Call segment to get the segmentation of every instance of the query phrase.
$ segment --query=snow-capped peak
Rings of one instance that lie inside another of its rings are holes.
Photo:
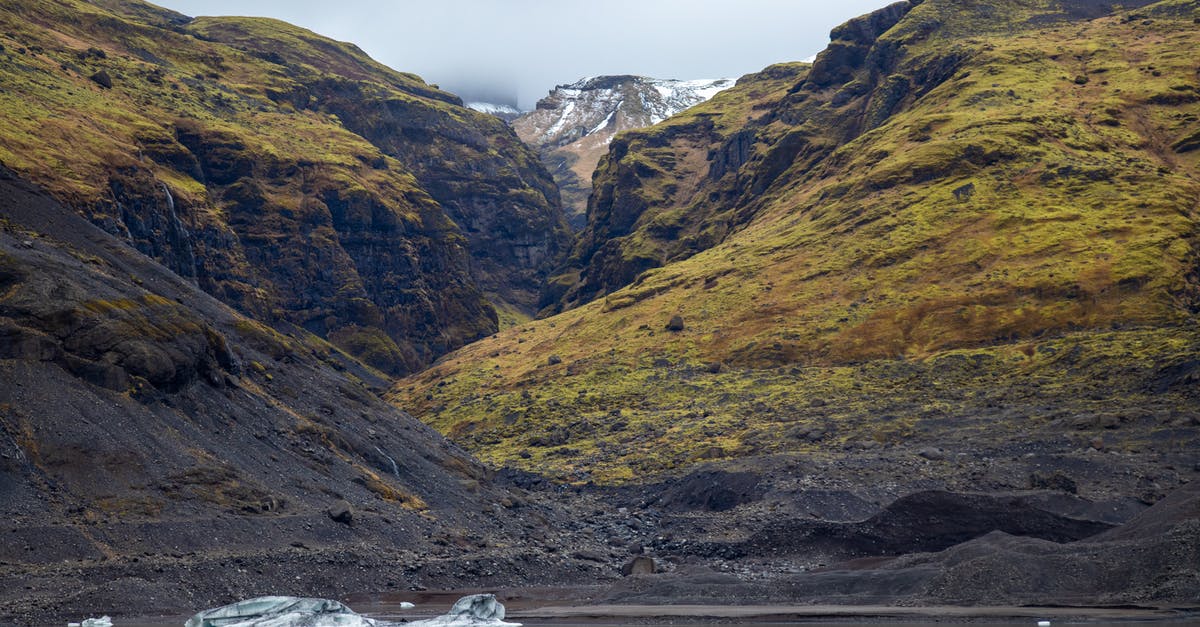
[[[660,79],[628,75],[585,77],[573,83],[558,86],[539,102],[535,110],[521,116],[514,124],[519,135],[529,143],[540,146],[564,146],[588,136],[599,134],[606,135],[606,140],[617,132],[656,124],[686,109],[709,99],[717,93],[734,85],[735,79],[710,79],[688,80]]]

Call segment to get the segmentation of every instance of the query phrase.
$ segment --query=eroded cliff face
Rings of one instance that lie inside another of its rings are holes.
[[[463,108],[456,97],[374,62],[358,49],[270,19],[191,18],[138,3],[38,3],[4,6],[0,16],[7,28],[0,70],[6,89],[2,107],[14,123],[0,134],[0,160],[109,231],[226,302],[261,320],[298,324],[392,375],[416,370],[447,351],[495,331],[499,323],[492,303],[531,310],[540,281],[568,241],[552,180],[502,122]]]

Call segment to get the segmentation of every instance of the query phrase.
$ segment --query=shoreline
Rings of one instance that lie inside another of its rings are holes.
[[[853,605],[758,605],[736,606],[682,605],[604,605],[586,606],[551,606],[510,611],[507,619],[537,623],[556,623],[574,621],[593,623],[615,619],[646,619],[654,622],[679,619],[689,622],[726,621],[733,620],[763,623],[810,622],[815,619],[860,620],[867,622],[903,621],[933,618],[965,622],[980,619],[1029,619],[1101,621],[1190,621],[1200,618],[1200,608],[1063,607],[985,606],[977,607],[955,606],[916,606],[908,607]]]
[[[517,591],[501,589],[494,591],[507,608],[505,620],[536,627],[593,627],[617,625],[702,624],[743,624],[766,625],[850,623],[906,624],[945,623],[980,624],[1034,624],[1043,620],[1056,624],[1142,624],[1200,624],[1200,607],[1180,606],[1139,607],[1127,606],[969,606],[938,605],[916,606],[803,604],[765,604],[743,605],[580,603],[583,599],[571,597],[572,588],[564,588],[542,597],[550,589],[522,590],[515,597],[503,598]],[[424,591],[414,595],[352,595],[342,600],[357,613],[378,620],[402,623],[441,615],[452,602],[461,596],[484,591]],[[181,624],[191,614],[130,617],[113,621],[120,627],[153,627],[166,624]],[[402,609],[399,603],[401,597],[422,597],[416,608]]]

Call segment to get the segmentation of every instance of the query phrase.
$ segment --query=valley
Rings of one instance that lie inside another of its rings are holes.
[[[561,86],[510,123],[415,76],[380,65],[355,46],[268,18],[190,17],[136,0],[0,1],[0,509],[0,624],[50,624],[101,613],[122,617],[186,614],[258,595],[407,599],[465,590],[501,591],[526,612],[548,606],[953,607],[977,617],[1019,606],[1150,610],[1156,619],[1187,619],[1200,602],[1200,182],[1200,2],[1057,0],[900,1],[838,26],[812,64],[785,60],[734,80],[690,81],[604,75]]]

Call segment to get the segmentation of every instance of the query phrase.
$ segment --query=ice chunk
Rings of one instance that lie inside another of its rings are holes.
[[[447,614],[431,619],[409,622],[407,627],[520,627],[521,623],[512,623],[504,622],[505,612],[504,606],[498,602],[493,594],[480,594],[464,597],[458,600]]]
[[[68,623],[68,627],[112,627],[112,619],[106,615],[99,618],[89,618],[84,620],[80,623]]]
[[[199,612],[185,623],[185,627],[376,627],[376,621],[360,616],[341,603],[333,600],[282,596],[267,596],[248,600]]]

